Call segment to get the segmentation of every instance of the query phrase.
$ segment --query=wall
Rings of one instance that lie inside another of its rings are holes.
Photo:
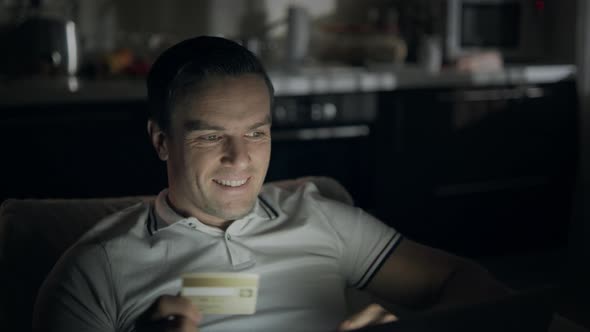
[[[107,0],[116,16],[115,23],[119,35],[128,36],[134,34],[147,38],[153,34],[160,34],[166,37],[177,40],[200,34],[216,35],[239,39],[243,35],[256,31],[262,30],[267,23],[284,19],[289,5],[305,6],[312,16],[316,16],[327,14],[333,9],[335,0],[243,0],[239,1],[229,0],[170,0],[166,1],[156,0],[120,0],[115,2]],[[104,25],[103,17],[96,19],[86,16],[87,20],[80,25],[91,26],[81,32],[93,30],[92,26]],[[284,28],[272,30],[275,34],[284,32]],[[84,3],[84,6],[97,6]],[[97,12],[91,9],[85,12]]]

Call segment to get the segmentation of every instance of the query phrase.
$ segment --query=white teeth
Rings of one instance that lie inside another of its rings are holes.
[[[220,180],[214,179],[215,182],[222,185],[232,187],[236,187],[241,186],[247,182],[247,179],[243,180]]]

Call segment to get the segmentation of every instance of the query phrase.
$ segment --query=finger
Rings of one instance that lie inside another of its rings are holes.
[[[385,313],[379,320],[376,324],[383,324],[391,322],[396,321],[398,320],[397,316],[394,315],[390,313]]]
[[[163,295],[156,301],[154,309],[149,318],[151,320],[158,320],[165,319],[176,316],[185,317],[193,322],[195,325],[199,323],[202,317],[196,306],[191,301],[184,297],[167,295]]]
[[[382,318],[389,314],[383,307],[377,304],[372,304],[363,310],[355,314],[341,324],[339,328],[342,331],[346,331],[356,329],[373,324],[380,323]]]

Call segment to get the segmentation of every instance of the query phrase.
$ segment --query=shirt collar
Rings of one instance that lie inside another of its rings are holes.
[[[167,197],[168,195],[168,189],[163,189],[158,195],[155,201],[154,207],[155,209],[155,231],[160,230],[166,227],[177,223],[192,229],[209,229],[220,230],[205,224],[194,217],[184,217],[179,214],[169,205]],[[248,222],[254,219],[265,221],[271,220],[279,216],[274,208],[263,198],[259,195],[251,212],[247,215],[233,222],[232,224]]]

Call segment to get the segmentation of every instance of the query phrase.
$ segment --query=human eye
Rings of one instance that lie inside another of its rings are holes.
[[[206,142],[216,142],[222,139],[222,136],[217,134],[208,134],[206,135],[198,136],[199,140]]]
[[[256,139],[261,138],[263,138],[267,136],[267,133],[264,131],[259,130],[255,130],[255,131],[250,132],[246,134],[247,137]]]

